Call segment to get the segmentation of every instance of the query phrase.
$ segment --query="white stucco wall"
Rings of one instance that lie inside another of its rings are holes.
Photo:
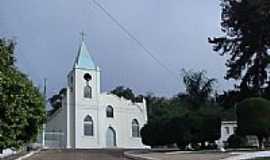
[[[221,128],[221,137],[219,141],[222,142],[226,142],[230,136],[234,134],[235,132],[236,127],[237,129],[237,121],[222,121]],[[226,131],[228,130],[229,132]]]
[[[100,116],[102,120],[101,128],[101,132],[103,133],[100,138],[101,138],[102,146],[106,148],[106,132],[109,127],[111,127],[115,129],[116,133],[116,141],[117,147],[124,148],[144,148],[145,146],[143,145],[140,137],[132,137],[132,120],[135,119],[139,122],[140,129],[144,126],[147,121],[146,111],[146,107],[144,103],[133,103],[130,101],[123,98],[120,98],[116,96],[111,94],[103,93],[100,98]],[[106,109],[108,105],[112,106],[114,110],[114,116],[115,117],[111,118],[106,117]]]

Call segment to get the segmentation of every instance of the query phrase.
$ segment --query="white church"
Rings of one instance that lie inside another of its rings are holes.
[[[73,67],[67,76],[67,92],[62,101],[62,107],[59,109],[48,118],[45,131],[45,139],[53,135],[58,134],[62,138],[47,140],[45,142],[48,147],[57,141],[61,147],[66,148],[86,149],[99,148],[145,148],[140,137],[140,130],[147,121],[147,116],[146,101],[144,100],[140,103],[134,103],[128,100],[109,93],[101,93],[100,88],[100,69],[94,62],[88,50],[84,41],[82,41],[75,61]]]

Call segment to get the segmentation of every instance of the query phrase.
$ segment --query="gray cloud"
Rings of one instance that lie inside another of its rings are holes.
[[[47,76],[48,80],[49,94],[56,92],[61,88],[65,86],[67,72],[71,69],[80,41],[79,33],[83,30],[87,35],[87,45],[95,61],[102,68],[102,91],[110,90],[118,85],[123,85],[131,88],[140,93],[144,93],[150,91],[158,95],[172,96],[179,92],[184,90],[182,82],[173,76],[161,67],[126,35],[100,10],[89,0],[49,0],[45,1],[37,0],[1,0],[0,5],[0,36],[9,37],[16,36],[17,44],[18,42],[16,51],[18,59],[17,65],[33,79],[38,85],[42,85],[42,79]],[[220,35],[220,12],[219,1],[207,0],[200,1],[194,0],[97,0],[102,4],[131,32],[151,50],[165,64],[175,73],[179,73],[182,68],[198,70],[207,70],[209,76],[218,78],[219,82],[218,88],[220,91],[231,86],[231,84],[223,79],[225,71],[224,58],[213,52],[211,45],[208,44],[206,37]]]

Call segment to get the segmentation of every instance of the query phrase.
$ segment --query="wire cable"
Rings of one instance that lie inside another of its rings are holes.
[[[158,64],[168,72],[174,76],[178,79],[178,75],[173,71],[168,68],[170,67],[168,67],[153,54],[144,44],[140,41],[123,25],[111,14],[110,14],[108,10],[105,9],[105,7],[95,0],[92,0],[94,4],[104,12],[115,24],[133,40],[137,43],[137,45],[141,47],[145,52],[147,54]]]

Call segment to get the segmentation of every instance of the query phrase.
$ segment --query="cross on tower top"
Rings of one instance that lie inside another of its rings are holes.
[[[83,41],[85,41],[86,33],[84,32],[80,32],[82,42]]]

